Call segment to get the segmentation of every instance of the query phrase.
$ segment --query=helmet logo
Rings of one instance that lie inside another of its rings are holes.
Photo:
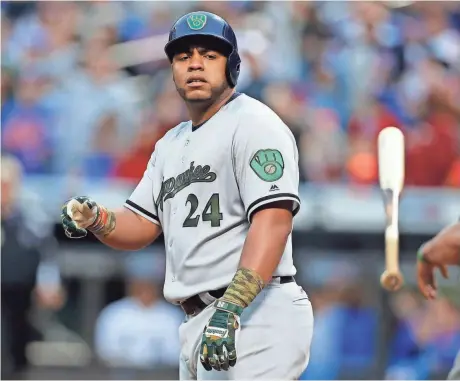
[[[202,29],[205,25],[207,20],[207,16],[204,14],[199,13],[197,14],[193,14],[187,17],[187,22],[190,29],[194,30],[198,30]]]

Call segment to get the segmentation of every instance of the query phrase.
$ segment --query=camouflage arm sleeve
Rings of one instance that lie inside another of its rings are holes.
[[[261,276],[256,272],[250,269],[244,268],[239,268],[235,274],[232,281],[221,299],[238,305],[245,308],[254,300],[264,287],[264,282]]]

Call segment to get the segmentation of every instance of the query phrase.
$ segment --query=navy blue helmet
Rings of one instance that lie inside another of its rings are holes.
[[[238,53],[238,49],[236,37],[234,32],[230,25],[222,18],[212,13],[199,11],[187,14],[178,19],[173,26],[169,34],[168,42],[165,46],[164,50],[171,63],[174,55],[178,51],[178,47],[194,39],[199,41],[202,38],[207,38],[220,44],[224,49],[227,56],[227,62],[226,75],[228,83],[232,87],[236,86],[240,70],[241,59]]]

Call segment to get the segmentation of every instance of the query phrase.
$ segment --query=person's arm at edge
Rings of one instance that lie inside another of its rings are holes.
[[[452,265],[460,265],[460,222],[456,223],[446,227],[430,240],[423,244],[419,251],[418,255],[420,260],[435,264]]]
[[[443,277],[448,278],[448,273],[447,266],[452,265],[460,266],[460,223],[456,223],[445,228],[433,238],[422,245],[417,252],[417,281],[419,289],[426,299],[435,299],[437,296],[437,287],[436,280],[434,276],[434,271],[437,267],[440,270]]]

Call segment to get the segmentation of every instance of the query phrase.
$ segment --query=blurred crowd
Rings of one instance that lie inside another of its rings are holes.
[[[379,302],[372,293],[366,290],[366,282],[356,281],[356,268],[345,276],[340,272],[330,272],[329,278],[318,288],[309,290],[315,313],[315,328],[312,345],[310,362],[301,379],[309,380],[376,379],[375,367],[378,360],[384,358],[383,377],[388,380],[418,380],[445,379],[460,348],[460,309],[450,300],[444,296],[431,303],[427,303],[415,288],[407,287],[402,291],[390,297],[389,304],[383,307],[388,310],[379,315]],[[389,345],[382,347],[382,337]],[[389,326],[384,327],[382,320]]]
[[[455,2],[268,2],[239,1],[219,2],[120,2],[102,1],[74,2],[6,2],[2,3],[2,110],[1,114],[2,150],[13,154],[21,160],[27,174],[75,174],[137,181],[141,176],[155,143],[166,131],[187,118],[183,104],[176,93],[163,47],[170,27],[179,16],[190,10],[210,10],[226,18],[235,28],[243,61],[237,90],[261,100],[274,109],[293,131],[300,150],[301,177],[303,181],[371,184],[377,182],[376,135],[384,126],[395,125],[405,131],[407,143],[407,185],[460,187],[460,127],[460,6]]]
[[[157,140],[178,123],[188,119],[182,100],[177,95],[163,48],[173,21],[190,10],[206,10],[219,14],[234,25],[243,62],[237,89],[268,104],[290,126],[299,146],[301,181],[323,183],[373,184],[377,183],[376,136],[382,128],[392,125],[404,130],[407,144],[406,184],[415,186],[460,187],[460,5],[456,2],[267,2],[263,1],[121,2],[105,1],[55,2],[2,1],[1,6],[2,27],[1,135],[2,153],[12,155],[2,160],[2,363],[10,363],[10,373],[23,368],[27,362],[25,347],[34,338],[27,320],[34,295],[41,307],[58,310],[68,302],[56,260],[58,248],[52,223],[33,199],[24,202],[17,197],[23,177],[34,175],[83,176],[88,178],[121,179],[134,183],[140,179]],[[315,309],[315,331],[310,364],[302,379],[375,378],[375,363],[380,355],[386,357],[384,373],[388,379],[427,379],[445,376],[460,345],[460,311],[446,298],[427,305],[414,290],[407,289],[390,300],[389,348],[378,348],[381,337],[381,302],[362,284],[355,284],[357,267],[353,261],[349,270],[340,267],[328,268],[317,287],[306,286]],[[94,325],[94,354],[103,365],[149,368],[159,365],[176,367],[179,345],[176,333],[183,316],[178,308],[167,305],[161,297],[162,275],[155,257],[141,253],[124,261],[125,295],[102,306]],[[305,265],[307,278],[312,278],[317,271]],[[336,260],[338,253],[326,252]],[[78,314],[72,309],[70,321]]]

